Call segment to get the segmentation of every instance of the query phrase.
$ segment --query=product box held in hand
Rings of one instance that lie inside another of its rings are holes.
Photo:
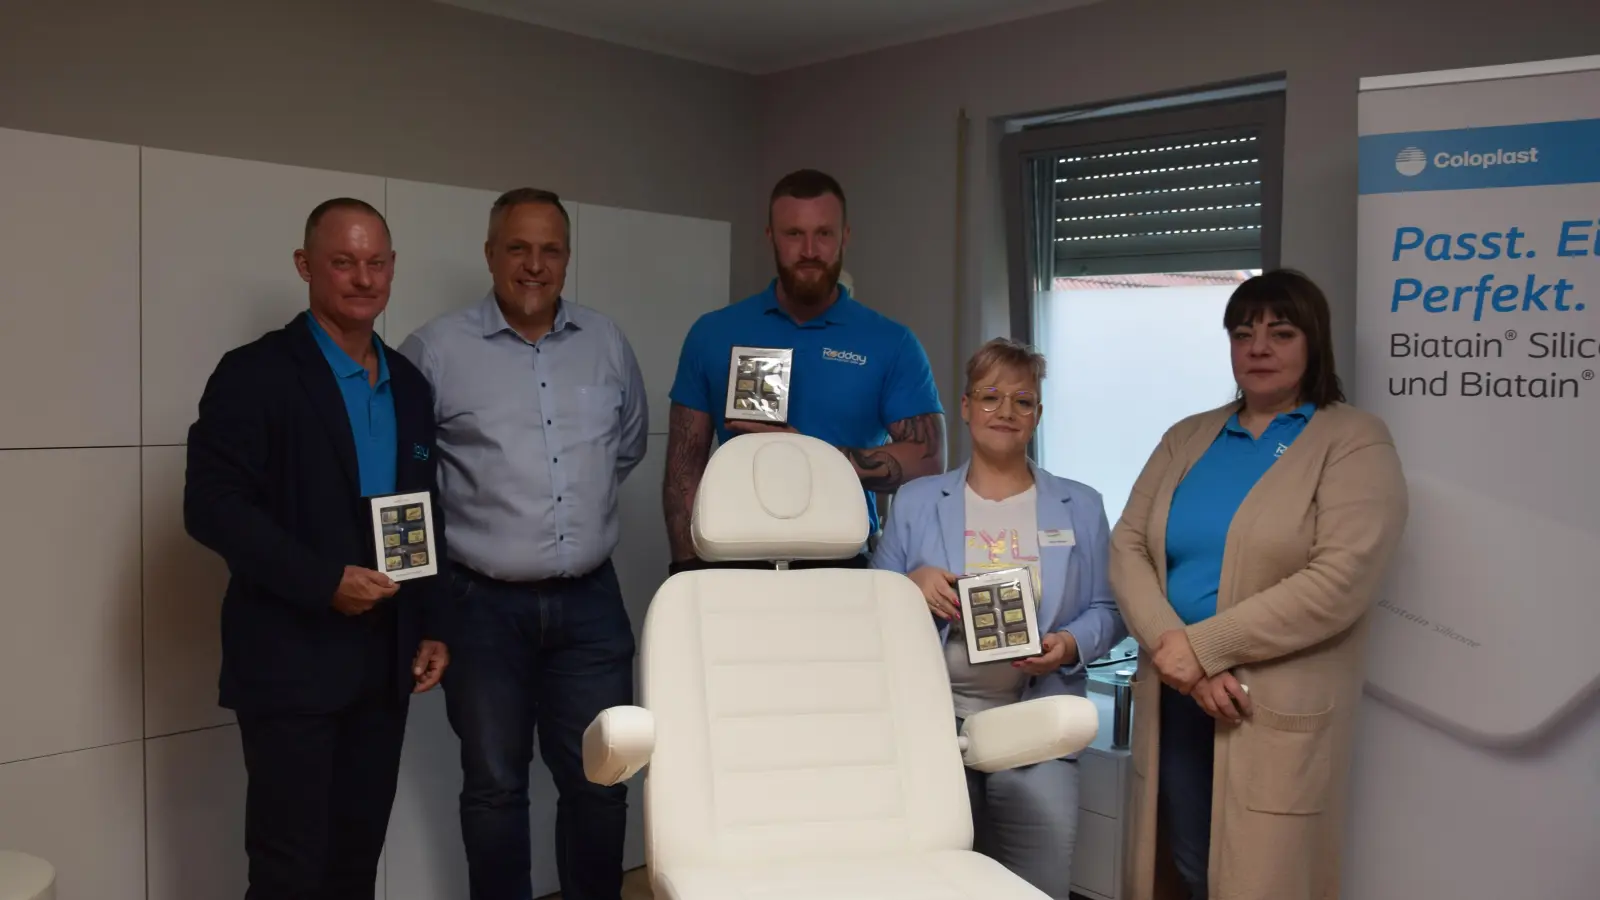
[[[974,665],[1018,659],[1042,655],[1042,644],[1032,576],[1025,566],[960,578],[956,584],[969,662]]]
[[[397,582],[436,574],[438,570],[433,516],[429,491],[369,497],[372,520],[372,531],[378,570]]]
[[[725,419],[787,424],[793,356],[793,349],[734,346],[731,351]]]

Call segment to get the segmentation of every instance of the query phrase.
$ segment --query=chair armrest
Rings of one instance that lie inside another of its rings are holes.
[[[582,753],[585,776],[592,783],[609,786],[628,780],[646,765],[653,751],[655,736],[654,718],[648,710],[635,706],[617,706],[602,711],[584,731],[582,745]]]
[[[1058,695],[1014,703],[982,711],[964,719],[961,735],[961,749],[965,765],[981,772],[989,773],[1020,767],[1067,756],[1086,748],[1097,735],[1099,722],[1098,708],[1088,698],[1071,695]]]

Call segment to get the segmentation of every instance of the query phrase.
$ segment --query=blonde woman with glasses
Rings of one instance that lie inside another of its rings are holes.
[[[949,473],[916,479],[900,488],[872,565],[908,575],[922,590],[946,658],[952,686],[956,725],[975,712],[1040,696],[1086,693],[1086,663],[1103,655],[1127,635],[1108,583],[1109,528],[1100,493],[1088,486],[1045,472],[1026,455],[1044,410],[1039,394],[1045,374],[1045,357],[1028,346],[1000,338],[984,345],[969,361],[959,410],[971,436],[972,459]],[[966,772],[974,811],[975,846],[1053,898],[1068,899],[1078,811],[1077,762],[1072,756],[999,773]],[[967,658],[955,586],[957,578],[1015,566],[1029,569],[1035,586],[1044,652],[1032,658],[972,665]]]

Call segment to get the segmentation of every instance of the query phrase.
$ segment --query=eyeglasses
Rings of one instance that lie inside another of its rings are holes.
[[[1013,410],[1017,415],[1025,417],[1034,415],[1037,410],[1039,403],[1037,395],[1030,391],[1018,391],[1007,394],[991,388],[974,390],[971,395],[982,411],[993,413],[1001,407],[1003,401],[1009,398]]]

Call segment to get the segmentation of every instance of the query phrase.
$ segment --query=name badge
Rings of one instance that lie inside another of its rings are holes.
[[[1038,542],[1040,547],[1070,547],[1075,546],[1075,532],[1071,529],[1050,529],[1038,531]]]

